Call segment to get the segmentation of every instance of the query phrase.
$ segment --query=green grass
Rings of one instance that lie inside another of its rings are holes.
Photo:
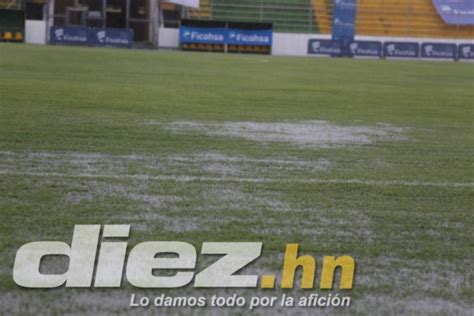
[[[100,49],[0,44],[0,314],[60,314],[77,311],[109,313],[128,312],[129,293],[141,292],[128,286],[121,290],[20,290],[13,282],[11,272],[16,251],[24,243],[37,240],[70,240],[74,223],[120,223],[133,225],[130,245],[149,240],[182,240],[199,246],[202,241],[264,241],[264,255],[257,267],[274,273],[281,269],[279,255],[287,242],[300,242],[303,252],[318,256],[350,254],[358,262],[352,308],[338,312],[349,314],[468,314],[473,311],[474,207],[474,64],[302,58]],[[374,140],[367,145],[308,147],[286,142],[265,142],[206,133],[201,130],[172,130],[173,121],[188,121],[219,126],[225,122],[286,122],[290,124],[320,119],[339,126],[376,128],[381,123],[402,129],[403,138]],[[233,178],[276,179],[271,182],[234,182]],[[157,178],[146,180],[134,178],[127,175],[149,175]],[[179,176],[193,176],[194,181],[180,182]],[[222,178],[220,182],[199,180],[203,177]],[[167,293],[182,296],[183,289]],[[304,182],[311,179],[321,179],[321,183]],[[362,183],[343,182],[355,178]],[[323,162],[330,167],[314,168]],[[183,291],[196,294],[191,287]]]

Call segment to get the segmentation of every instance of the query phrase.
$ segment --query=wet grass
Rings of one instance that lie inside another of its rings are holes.
[[[299,242],[304,252],[317,256],[350,254],[357,261],[357,280],[351,295],[355,299],[347,314],[468,314],[473,311],[472,298],[474,294],[471,264],[473,260],[474,198],[474,64],[297,58],[118,50],[0,44],[0,51],[0,304],[0,314],[64,313],[71,312],[128,313],[128,293],[138,291],[128,286],[121,290],[27,291],[19,289],[13,282],[11,273],[15,252],[24,243],[36,240],[70,240],[74,223],[132,224],[131,245],[148,240],[180,240],[199,245],[204,241],[264,241],[264,255],[257,268],[278,271],[285,243]],[[178,133],[146,121],[163,122],[185,121],[212,122],[217,129],[224,122],[296,122],[323,119],[339,126],[377,126],[378,122],[402,128],[405,139],[375,140],[365,145],[305,148],[288,142],[265,142],[235,137],[213,136],[198,131]],[[230,177],[247,178],[373,180],[381,183],[356,183],[234,182]],[[119,175],[137,175],[170,176],[166,181],[128,178]],[[222,179],[182,181],[177,177],[190,176]],[[188,289],[167,292],[176,295],[196,292]],[[299,163],[298,167],[275,163],[274,160]],[[97,154],[104,155],[99,164],[93,157]],[[404,186],[404,182],[421,182],[414,186]],[[397,184],[384,185],[383,181],[401,181]],[[137,160],[125,158],[119,155],[134,155]],[[433,186],[428,183],[446,183],[442,186]]]

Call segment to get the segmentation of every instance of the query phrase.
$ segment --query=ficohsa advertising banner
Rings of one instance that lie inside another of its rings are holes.
[[[54,44],[62,44],[83,45],[87,45],[91,43],[90,38],[89,29],[84,27],[65,27],[55,26],[50,28],[50,42]]]
[[[130,29],[103,28],[94,28],[90,30],[90,34],[91,38],[90,39],[91,43],[97,46],[104,46],[125,47],[130,48],[133,44],[133,31]]]
[[[458,47],[458,56],[459,60],[474,60],[474,44],[460,44]]]
[[[97,46],[107,46],[131,48],[133,44],[133,31],[130,29],[104,28],[96,28],[80,27],[78,26],[72,27],[54,26],[50,28],[50,42],[53,44],[80,45]]]
[[[382,43],[377,41],[354,41],[348,43],[347,52],[349,57],[367,57],[380,58],[382,55]]]
[[[180,33],[180,43],[193,43],[216,44],[223,44],[227,43],[228,39],[228,30],[225,28],[216,28],[194,27],[190,27],[182,26],[179,31]]]
[[[214,44],[222,44],[245,45],[268,46],[272,46],[272,30],[248,30],[233,28],[190,27],[186,26],[180,26],[180,43],[191,43]]]
[[[384,42],[384,57],[389,58],[419,58],[419,43],[415,42]]]
[[[337,41],[320,39],[313,39],[308,41],[308,55],[320,55],[325,56],[340,57],[343,55],[344,47],[343,43],[341,41]]]
[[[244,45],[255,45],[272,46],[272,30],[250,30],[228,29],[228,37],[227,44]]]
[[[457,46],[455,44],[437,43],[423,43],[421,46],[420,57],[430,59],[447,59],[452,60],[456,59],[457,50]]]

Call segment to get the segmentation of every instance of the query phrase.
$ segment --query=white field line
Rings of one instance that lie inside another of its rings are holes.
[[[134,160],[154,159],[157,161],[169,161],[188,162],[195,163],[196,161],[201,162],[224,162],[247,163],[275,164],[294,165],[309,165],[315,161],[296,160],[268,159],[255,159],[242,156],[228,156],[214,153],[190,155],[186,156],[178,156],[174,155],[161,157],[149,155],[114,155],[98,153],[88,154],[79,154],[66,152],[65,154],[60,154],[45,152],[26,153],[22,152],[2,151],[0,149],[0,155],[16,157],[19,159],[26,155],[33,157],[40,157],[54,159],[62,158],[73,159],[96,159],[100,162],[100,159],[121,159],[125,161]],[[315,162],[326,161],[323,157]]]
[[[93,174],[87,173],[70,174],[54,172],[17,172],[5,170],[0,170],[0,175],[35,177],[51,177],[68,178],[115,179],[120,180],[127,179],[136,180],[190,182],[226,182],[249,183],[286,183],[309,184],[354,184],[380,186],[405,186],[460,187],[474,187],[474,182],[435,182],[392,180],[375,180],[353,179],[320,179],[316,178],[308,179],[286,178],[252,178],[230,177],[181,176],[158,175],[156,176],[138,174],[134,175]]]

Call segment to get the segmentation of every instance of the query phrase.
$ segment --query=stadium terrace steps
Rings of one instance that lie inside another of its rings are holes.
[[[188,10],[188,17],[194,19],[231,21],[250,22],[264,22],[273,23],[275,31],[284,32],[321,33],[330,35],[332,28],[333,0],[263,0],[259,1],[249,0],[202,0],[200,10]],[[438,14],[431,0],[357,0],[356,35],[387,36],[451,38],[474,38],[474,26],[458,26],[446,24]]]
[[[324,0],[311,0],[311,5],[312,3],[314,17],[318,24],[320,32],[324,34],[330,34],[332,29],[332,1]]]
[[[387,36],[435,37],[438,38],[474,38],[474,26],[458,26],[446,24],[438,14],[431,0],[358,0],[356,24],[356,33],[360,35]]]

